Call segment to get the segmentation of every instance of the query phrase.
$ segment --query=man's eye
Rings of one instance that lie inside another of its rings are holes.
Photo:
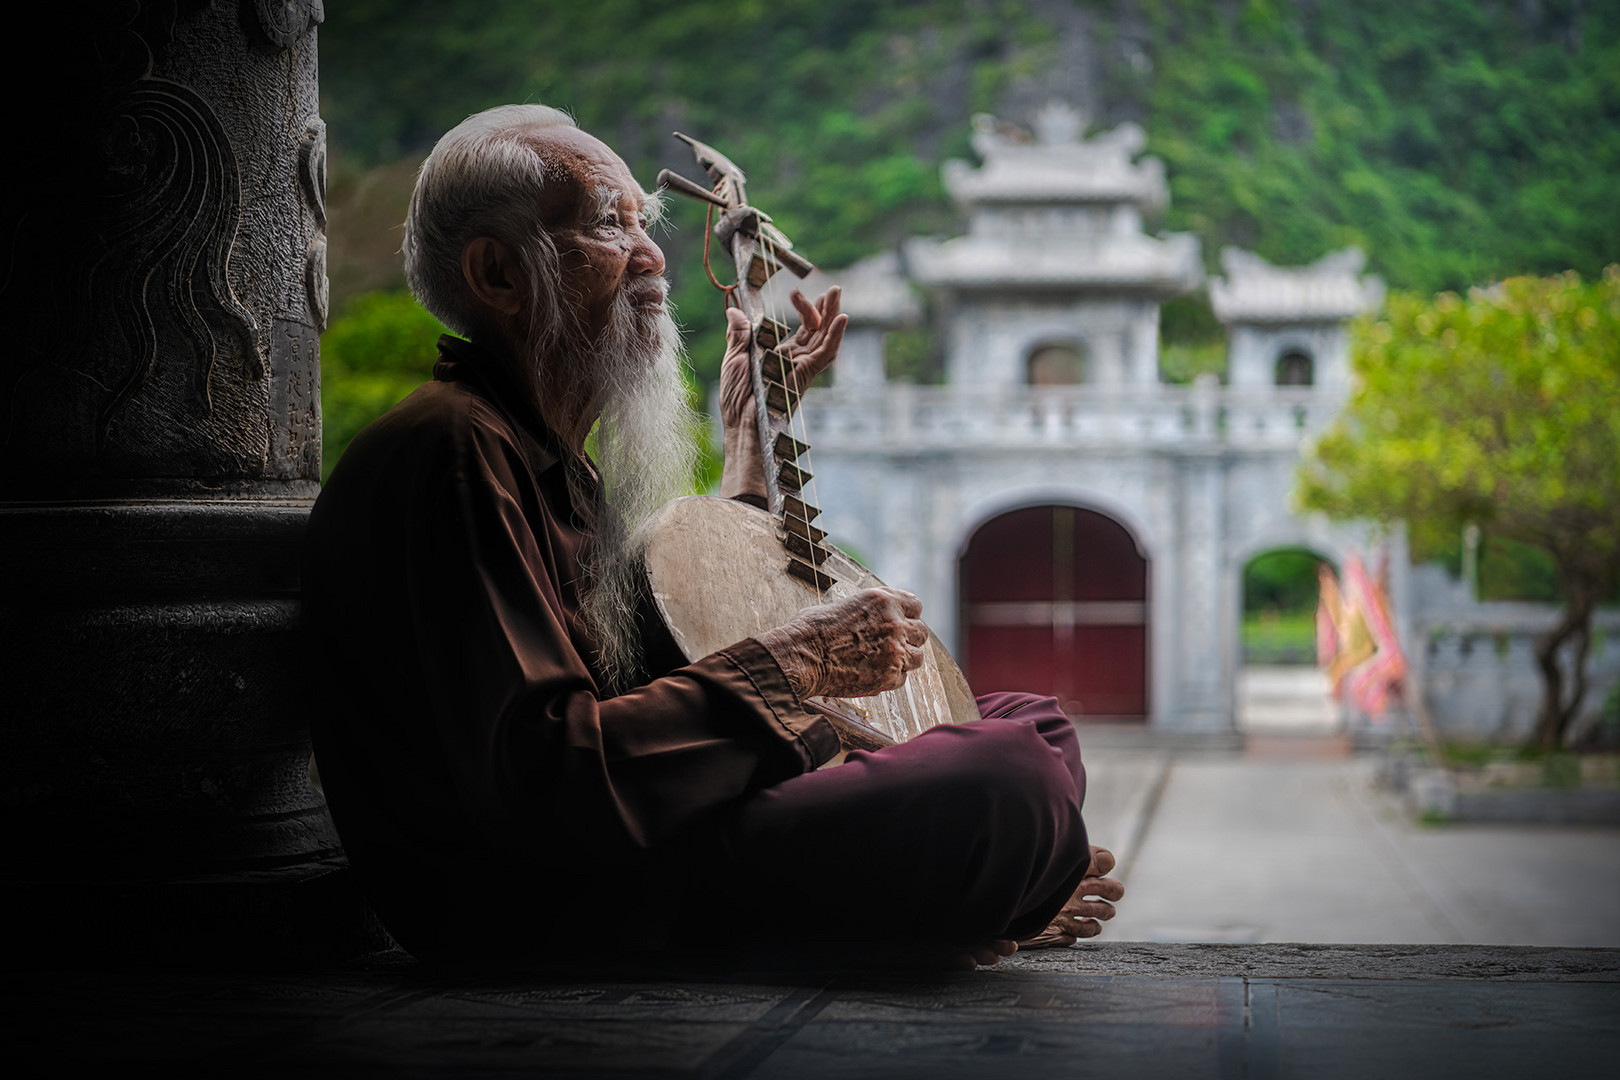
[[[611,212],[598,219],[597,224],[597,228],[604,230],[615,230],[621,227],[621,221],[617,212]]]

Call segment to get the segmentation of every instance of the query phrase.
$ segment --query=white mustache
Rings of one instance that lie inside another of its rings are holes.
[[[626,285],[624,295],[627,302],[633,305],[639,305],[656,299],[661,302],[668,298],[670,287],[668,280],[661,276],[645,276],[633,280]]]

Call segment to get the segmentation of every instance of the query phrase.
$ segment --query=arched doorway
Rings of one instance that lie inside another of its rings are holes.
[[[1026,359],[1026,375],[1028,384],[1032,386],[1057,386],[1078,385],[1088,381],[1088,365],[1085,353],[1078,343],[1065,342],[1045,344],[1031,350]]]
[[[1242,612],[1240,665],[1236,680],[1237,728],[1248,733],[1328,734],[1338,727],[1339,712],[1332,701],[1326,676],[1317,666],[1316,631],[1319,568],[1327,562],[1318,553],[1302,547],[1279,547],[1257,553],[1243,566],[1241,586]]]
[[[1147,716],[1148,561],[1121,523],[1103,514],[1078,507],[1048,505],[1016,510],[985,521],[970,537],[959,563],[964,668],[976,691],[1021,690],[1055,696],[1073,717],[1096,720],[1141,720]]]
[[[1278,357],[1276,362],[1274,376],[1275,385],[1285,387],[1308,387],[1314,385],[1314,361],[1308,353],[1300,349],[1293,349]]]

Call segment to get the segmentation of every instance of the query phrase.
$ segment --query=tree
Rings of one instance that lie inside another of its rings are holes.
[[[376,292],[353,296],[322,337],[323,481],[359,430],[430,378],[437,353],[436,341],[445,328],[406,292]]]
[[[1300,468],[1296,495],[1302,507],[1335,516],[1407,521],[1420,541],[1474,522],[1492,535],[1543,548],[1555,563],[1565,602],[1561,617],[1535,646],[1545,688],[1533,738],[1542,748],[1559,746],[1584,697],[1593,607],[1614,589],[1620,574],[1620,266],[1610,265],[1596,283],[1585,283],[1573,272],[1543,279],[1517,278],[1461,296],[1444,292],[1432,299],[1394,293],[1381,315],[1366,317],[1353,328],[1354,391],[1346,409],[1314,445]],[[1557,655],[1567,645],[1573,650],[1573,670],[1567,686]]]

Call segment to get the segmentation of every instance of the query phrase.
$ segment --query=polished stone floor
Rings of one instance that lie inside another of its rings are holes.
[[[102,1075],[154,1069],[171,1075],[689,1077],[961,1077],[1596,1077],[1608,1078],[1620,1056],[1620,949],[1111,943],[1021,956],[990,970],[935,975],[602,974],[583,969],[524,975],[446,977],[428,974],[397,953],[329,970],[274,973],[85,970],[8,976],[3,1008],[7,1060],[33,1063],[42,1075],[79,1063]]]

